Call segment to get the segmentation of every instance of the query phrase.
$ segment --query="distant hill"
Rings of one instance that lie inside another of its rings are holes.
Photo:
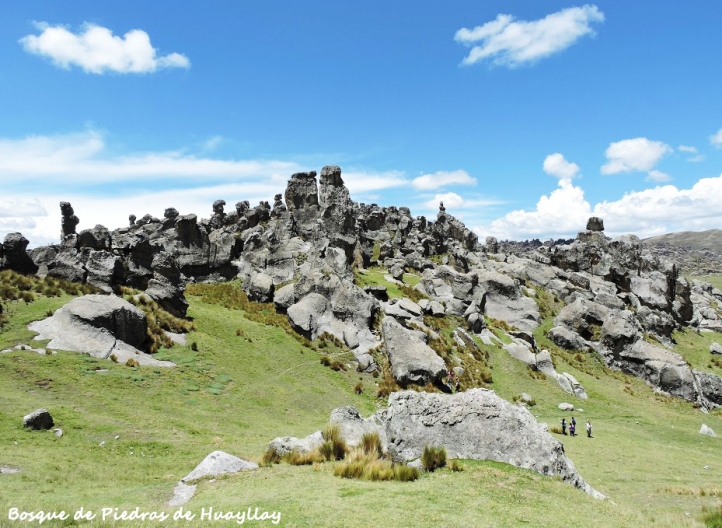
[[[686,231],[666,234],[648,238],[641,241],[646,245],[651,245],[668,244],[672,246],[683,248],[690,248],[698,250],[705,249],[709,249],[718,252],[722,252],[722,230],[717,229],[698,232]]]

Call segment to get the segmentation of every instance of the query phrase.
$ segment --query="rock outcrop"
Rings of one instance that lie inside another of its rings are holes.
[[[147,365],[167,367],[174,366],[172,362],[156,360],[142,351],[147,337],[147,323],[145,313],[120,297],[94,294],[74,299],[58,310],[50,317],[44,320],[31,323],[28,328],[38,334],[35,339],[43,340],[49,339],[48,348],[86,353],[94,357],[107,359],[114,355],[116,361],[124,363],[130,359],[137,361],[139,365]]]

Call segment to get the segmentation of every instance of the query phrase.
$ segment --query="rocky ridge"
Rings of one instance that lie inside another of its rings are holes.
[[[373,353],[384,350],[399,385],[439,383],[458,364],[446,363],[427,343],[431,334],[424,317],[448,315],[464,320],[460,331],[491,339],[484,329],[489,318],[506,323],[514,345],[506,350],[535,369],[548,368],[548,352],[538,349],[532,334],[543,320],[537,292],[552,296],[565,304],[547,337],[562,348],[597,352],[609,366],[642,377],[657,389],[709,408],[722,404],[722,378],[695,370],[671,350],[673,330],[688,326],[702,330],[722,330],[719,308],[722,292],[706,282],[685,280],[678,265],[649,250],[636,236],[606,237],[602,220],[594,217],[573,241],[521,245],[523,250],[501,254],[510,248],[490,237],[484,243],[441,205],[435,221],[411,215],[410,209],[352,202],[338,166],[327,166],[320,172],[292,174],[284,194],[254,207],[242,200],[227,214],[224,200],[214,202],[209,220],[168,208],[162,218],[130,216],[128,226],[111,232],[101,225],[77,233],[78,218],[69,203],[61,202],[61,244],[27,250],[27,240],[19,234],[7,235],[0,254],[0,267],[93,284],[107,293],[124,284],[143,290],[172,314],[185,316],[187,304],[182,293],[188,281],[225,281],[239,276],[250,300],[273,303],[296,331],[310,339],[329,333],[352,350],[361,369],[375,370]],[[382,287],[362,288],[354,283],[354,270],[377,265],[389,270],[390,280],[403,285],[404,271],[420,277],[415,289],[422,301],[389,299]],[[555,379],[570,393],[583,398],[584,388],[566,375],[554,372]],[[474,346],[460,337],[462,348]]]

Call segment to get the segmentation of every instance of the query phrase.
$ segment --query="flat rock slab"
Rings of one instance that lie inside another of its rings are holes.
[[[179,482],[174,489],[174,495],[172,499],[168,502],[168,506],[172,506],[175,507],[185,505],[194,495],[196,491],[197,487],[196,485],[188,485],[182,482]]]
[[[210,454],[192,471],[181,480],[181,483],[186,483],[206,477],[211,476],[215,476],[226,473],[235,473],[244,470],[258,469],[258,464],[246,461],[240,458],[221,451],[215,451]]]
[[[423,385],[429,382],[440,380],[446,373],[446,366],[442,358],[418,336],[413,332],[404,327],[391,317],[385,317],[382,323],[382,332],[385,344],[385,350],[391,364],[392,374],[397,381],[402,384],[411,382]]]
[[[22,470],[18,468],[4,466],[0,466],[0,474],[11,474],[20,473]]]

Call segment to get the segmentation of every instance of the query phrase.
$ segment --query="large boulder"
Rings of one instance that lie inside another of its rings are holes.
[[[20,273],[33,274],[38,271],[38,267],[26,251],[29,241],[20,233],[8,233],[0,247],[0,270],[5,269],[10,269]]]
[[[316,293],[310,293],[288,308],[287,313],[291,327],[296,331],[309,339],[314,339],[319,332],[319,329],[329,317],[327,313],[328,309],[328,301],[323,295]]]
[[[141,365],[164,366],[174,366],[172,362],[156,360],[139,349],[145,346],[147,335],[147,320],[144,312],[123,299],[113,295],[109,296],[94,294],[74,299],[58,310],[49,318],[31,323],[27,328],[39,334],[35,339],[43,340],[49,339],[48,348],[86,353],[97,358],[109,358],[114,355],[117,361],[124,363],[129,359],[134,359]]]
[[[365,434],[378,434],[383,449],[385,452],[387,443],[384,418],[385,414],[383,411],[372,415],[368,418],[364,419],[356,408],[350,406],[335,409],[331,412],[330,423],[339,426],[340,434],[348,446],[352,448],[358,446]]]
[[[382,323],[382,333],[384,340],[384,347],[390,363],[393,376],[402,385],[413,383],[423,385],[429,382],[440,381],[447,371],[443,360],[433,349],[428,346],[416,332],[407,329],[390,317],[385,317]]]
[[[539,424],[525,406],[512,404],[501,398],[493,391],[485,389],[472,389],[464,392],[448,395],[407,391],[392,393],[389,397],[389,404],[386,416],[386,428],[389,452],[397,462],[408,462],[418,459],[426,446],[444,447],[448,457],[481,460],[492,460],[535,471],[544,475],[555,476],[597,497],[602,497],[578,474],[574,465],[565,455],[563,445],[548,433],[545,426]]]

